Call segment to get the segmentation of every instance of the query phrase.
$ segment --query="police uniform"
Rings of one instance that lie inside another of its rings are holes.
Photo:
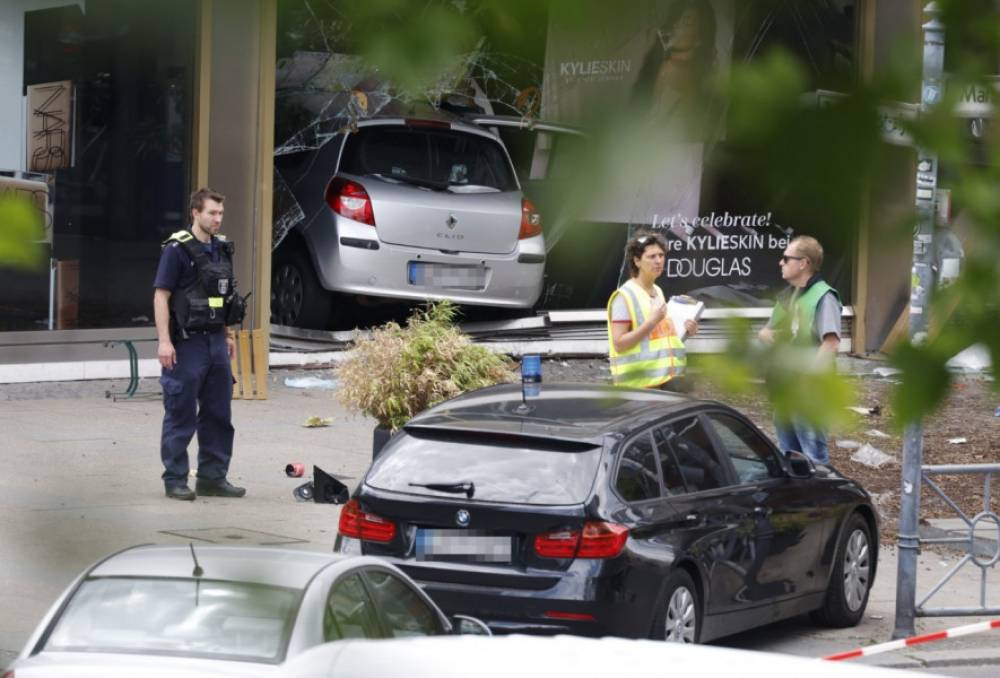
[[[221,236],[213,236],[209,244],[200,242],[188,231],[178,231],[165,241],[153,287],[170,291],[170,323],[171,339],[176,352],[176,363],[172,369],[163,368],[160,377],[165,411],[161,436],[161,456],[164,467],[163,478],[166,487],[186,486],[189,473],[188,445],[196,432],[198,440],[198,481],[200,494],[202,484],[225,483],[233,450],[234,428],[231,421],[231,404],[233,381],[226,339],[226,326],[242,321],[244,303],[235,292],[231,244]]]

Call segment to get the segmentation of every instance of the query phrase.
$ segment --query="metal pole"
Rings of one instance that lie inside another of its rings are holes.
[[[57,275],[57,260],[50,257],[49,268],[49,297],[48,314],[47,329],[52,331],[55,327],[55,302]]]
[[[922,454],[922,422],[918,421],[907,425],[904,434],[898,543],[898,558],[895,626],[892,638],[901,638],[914,635],[917,559],[919,548],[918,522],[920,506]],[[909,317],[909,335],[912,343],[918,345],[927,340],[930,293],[933,287],[932,251],[938,166],[937,155],[926,149],[918,149],[916,188],[916,207],[918,222],[914,232]],[[926,111],[940,102],[943,92],[944,25],[938,20],[937,3],[931,2],[923,9],[930,19],[923,26],[923,75],[921,91],[921,110]]]

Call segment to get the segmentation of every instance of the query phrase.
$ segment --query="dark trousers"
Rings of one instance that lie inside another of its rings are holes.
[[[224,331],[210,334],[193,334],[187,339],[180,339],[174,343],[178,361],[172,370],[163,369],[160,380],[163,392],[164,414],[161,438],[161,458],[165,469],[162,476],[166,485],[186,485],[189,472],[188,446],[196,432],[198,441],[198,478],[221,479],[227,475],[233,447],[234,429],[231,422],[231,403],[233,382]]]

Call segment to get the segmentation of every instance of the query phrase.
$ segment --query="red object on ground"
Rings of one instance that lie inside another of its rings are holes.
[[[302,477],[304,473],[304,464],[296,462],[287,464],[285,468],[286,475],[289,477]]]

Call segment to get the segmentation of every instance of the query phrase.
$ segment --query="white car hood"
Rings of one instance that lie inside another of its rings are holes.
[[[176,678],[181,675],[187,678],[204,678],[273,676],[279,665],[262,663],[153,655],[73,652],[43,652],[35,656],[17,661],[7,670],[14,670],[17,678],[134,678],[138,676],[145,678]]]

